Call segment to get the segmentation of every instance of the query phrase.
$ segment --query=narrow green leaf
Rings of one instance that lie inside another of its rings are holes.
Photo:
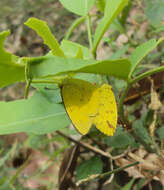
[[[119,20],[122,26],[124,26],[129,15],[129,13],[131,9],[132,5],[132,1],[128,1],[128,4],[127,5],[122,12],[121,16]]]
[[[14,143],[14,144],[10,150],[3,156],[1,156],[0,163],[0,167],[2,167],[6,161],[10,156],[13,152],[15,152],[16,147],[17,143]]]
[[[9,29],[8,31],[0,32],[0,87],[3,87],[16,82],[19,81],[23,81],[25,80],[24,71],[24,65],[19,63],[18,57],[8,52],[4,49],[4,42],[6,38],[10,33]]]
[[[146,55],[156,48],[164,39],[164,37],[162,38],[160,38],[157,42],[155,39],[149,40],[150,41],[144,43],[140,45],[134,50],[130,56],[130,60],[132,65],[131,70],[129,74],[129,78],[131,77],[133,73],[136,68]]]
[[[64,51],[66,56],[68,57],[72,57],[72,58],[76,56],[79,50],[79,47],[82,51],[82,53],[84,57],[84,59],[90,59],[90,53],[88,48],[84,46],[83,46],[80,44],[67,40],[62,40],[61,45],[62,46],[60,46],[63,51]]]
[[[48,133],[54,131],[59,130],[65,127],[70,123],[69,120],[66,115],[64,107],[60,104],[57,104],[50,102],[39,93],[34,93],[36,94],[29,99],[27,100],[19,100],[11,102],[0,102],[0,134],[6,134],[22,132],[32,132],[37,134],[41,134]]]
[[[135,180],[136,179],[132,179],[129,183],[124,186],[121,190],[131,190],[131,188]]]
[[[131,64],[128,59],[108,60],[99,61],[91,60],[86,60],[71,58],[65,58],[53,56],[47,56],[43,57],[37,58],[32,58],[29,61],[31,65],[30,68],[30,73],[32,78],[39,78],[44,77],[55,76],[63,74],[76,73],[92,73],[97,74],[108,75],[116,77],[125,80],[127,80],[128,75],[129,75]]]
[[[120,49],[114,53],[109,57],[110,60],[114,60],[120,58],[121,58],[122,54],[123,56],[129,48],[130,45],[128,44],[124,46]]]
[[[45,44],[52,50],[53,55],[64,57],[64,52],[60,49],[60,45],[59,44],[51,32],[46,22],[38,19],[36,18],[32,18],[28,19],[25,23],[25,25],[31,28],[36,31],[39,36],[43,39]]]
[[[164,25],[161,26],[150,32],[151,35],[157,33],[157,34],[164,31]]]
[[[97,47],[104,34],[107,30],[112,22],[119,14],[125,6],[127,4],[128,0],[108,0],[106,3],[104,14],[104,16],[98,25],[96,29],[96,31],[94,37],[93,52],[96,52]]]
[[[87,15],[89,10],[90,10],[94,2],[94,0],[59,0],[60,2],[64,7],[65,8],[69,11],[73,13],[78,15],[83,16]]]

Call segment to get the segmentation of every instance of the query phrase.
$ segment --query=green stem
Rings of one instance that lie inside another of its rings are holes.
[[[67,40],[69,39],[74,29],[83,22],[85,21],[86,17],[87,16],[82,16],[84,17],[77,18],[72,24],[68,30],[64,39]]]
[[[161,67],[155,68],[140,75],[136,77],[130,81],[130,84],[133,84],[144,78],[159,72],[164,71],[164,66],[159,66]]]
[[[91,26],[90,15],[88,14],[86,18],[87,25],[88,37],[89,44],[91,49],[93,48],[92,35],[91,30]]]
[[[43,79],[34,79],[36,80],[32,80],[31,83],[43,83],[54,84],[55,83],[60,84],[61,83],[61,79],[53,79],[49,80]]]
[[[164,71],[164,66],[159,66],[161,67],[155,68],[140,75],[136,77],[135,78],[128,81],[127,84],[126,88],[121,96],[118,108],[118,111],[121,118],[125,123],[127,123],[124,113],[124,106],[123,108],[124,101],[130,88],[131,88],[131,86],[140,80],[151,75],[159,72]]]
[[[28,97],[29,90],[31,82],[30,78],[29,80],[26,81],[26,85],[24,94],[24,98],[27,99]]]
[[[83,179],[76,183],[77,187],[78,186],[87,182],[90,182],[92,180],[103,178],[110,175],[114,173],[114,174],[119,172],[125,169],[139,164],[139,162],[135,162],[131,164],[129,164],[127,165],[113,170],[102,174],[92,175],[86,179]]]
[[[119,115],[124,124],[126,124],[129,128],[130,124],[130,123],[128,119],[126,118],[124,110],[124,101],[130,88],[131,88],[131,86],[140,80],[151,75],[159,72],[164,71],[164,66],[159,66],[161,67],[155,68],[142,74],[138,76],[133,79],[129,80],[127,83],[127,85],[123,93],[122,93],[118,107],[118,109]],[[143,144],[146,149],[150,152],[154,152],[154,151],[147,143],[146,144],[144,140],[137,135],[133,130],[132,128],[131,134],[132,136],[142,144]]]

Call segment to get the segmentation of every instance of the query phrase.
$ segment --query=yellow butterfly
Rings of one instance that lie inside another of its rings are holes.
[[[114,95],[112,91],[111,86],[107,84],[99,85],[95,85],[89,82],[78,79],[68,79],[62,84],[61,89],[61,93],[63,101],[66,111],[74,126],[79,132],[83,135],[87,134],[92,126],[93,125],[95,125],[97,129],[101,131],[103,133],[112,137],[114,133],[117,125],[117,107]]]

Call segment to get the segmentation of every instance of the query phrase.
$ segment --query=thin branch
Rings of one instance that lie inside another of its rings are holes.
[[[122,154],[117,156],[113,156],[108,153],[107,153],[103,151],[98,148],[92,146],[86,143],[82,142],[76,140],[71,137],[70,137],[63,133],[59,131],[56,131],[56,133],[60,135],[61,136],[62,136],[70,141],[75,143],[76,144],[77,144],[86,149],[95,153],[95,154],[99,154],[100,155],[108,158],[114,160],[124,156],[124,155],[128,153],[129,149]]]
[[[79,186],[82,184],[87,183],[85,182],[89,182],[93,180],[103,178],[112,174],[118,173],[119,172],[125,169],[139,164],[138,160],[137,162],[135,162],[131,164],[129,164],[127,165],[113,170],[102,174],[91,175],[91,176],[85,179],[83,179],[77,182],[76,185]]]
[[[64,39],[67,40],[68,40],[72,33],[75,28],[83,22],[85,21],[86,17],[87,16],[82,16],[84,17],[81,17],[75,20],[68,30],[68,32],[66,34]]]
[[[130,84],[133,84],[137,82],[142,79],[154,74],[159,72],[164,71],[164,66],[159,66],[161,67],[158,67],[143,73],[144,74],[141,74],[133,79],[131,79]]]

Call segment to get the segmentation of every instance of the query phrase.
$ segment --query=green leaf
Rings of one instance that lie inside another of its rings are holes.
[[[23,81],[25,80],[24,71],[24,65],[19,63],[18,57],[8,52],[4,49],[4,42],[6,38],[10,33],[9,29],[8,31],[0,32],[0,87],[3,87],[16,82],[19,81]]]
[[[156,30],[154,30],[149,34],[153,34],[157,33],[157,34],[164,31],[164,25],[161,26],[156,28]]]
[[[96,3],[97,8],[102,12],[104,13],[105,6],[106,0],[97,0]]]
[[[127,5],[122,12],[121,17],[120,16],[119,20],[122,26],[124,26],[129,15],[129,13],[131,9],[132,5],[132,1],[128,1],[128,4]]]
[[[69,11],[73,13],[78,15],[83,16],[87,15],[89,10],[90,10],[94,2],[94,0],[59,0],[60,2],[64,7],[65,8]]]
[[[100,158],[98,157],[93,157],[89,160],[85,161],[80,165],[77,168],[77,181],[87,178],[92,175],[99,174],[102,172],[102,162]]]
[[[61,89],[57,86],[59,85],[54,84],[50,84],[38,83],[34,84],[36,83],[32,84],[33,87],[37,89],[37,91],[39,91],[49,102],[56,103],[61,103],[62,101],[60,90]]]
[[[45,44],[52,50],[53,55],[64,57],[65,56],[63,51],[60,49],[60,45],[59,44],[51,32],[46,22],[38,19],[36,18],[32,18],[28,19],[25,23],[25,25],[31,28],[36,31],[39,36],[43,39]]]
[[[81,59],[83,59],[83,52],[81,47],[79,47],[77,52],[74,58]]]
[[[88,48],[77,43],[69,41],[70,40],[62,40],[61,45],[62,46],[60,46],[63,51],[64,51],[66,56],[68,57],[72,57],[72,58],[76,56],[79,50],[79,47],[82,51],[82,53],[84,57],[84,59],[90,59],[90,53]]]
[[[146,4],[145,9],[145,14],[147,18],[151,24],[151,25],[155,27],[159,27],[161,24],[163,20],[164,12],[163,13],[164,7],[164,1],[162,0],[145,0]]]
[[[36,94],[27,100],[19,100],[11,102],[0,102],[0,134],[8,134],[22,132],[26,132],[30,133],[30,132],[38,134],[42,134],[52,132],[58,130],[59,130],[65,127],[70,123],[68,118],[66,115],[64,107],[60,104],[56,104],[48,101],[43,95],[39,93],[34,93]]]
[[[36,58],[31,58],[28,63],[31,63],[30,69],[30,73],[32,78],[39,78],[44,77],[55,76],[63,74],[76,73],[90,73],[106,75],[114,76],[115,77],[126,80],[128,76],[130,70],[131,64],[128,59],[108,60],[99,61],[91,60],[86,60],[71,58],[65,58],[53,56],[46,56],[42,57]]]
[[[7,155],[1,156],[0,163],[0,167],[4,166],[4,165],[7,159],[8,161],[9,158],[12,154],[13,153],[15,152],[17,143],[14,143],[14,144],[10,150],[5,154]]]
[[[120,127],[117,127],[117,129],[114,136],[110,137],[106,137],[104,140],[105,144],[107,144],[109,146],[116,148],[127,147],[125,146],[132,145],[134,143],[134,139]]]
[[[109,57],[110,60],[114,60],[120,58],[121,58],[122,54],[123,56],[129,48],[130,45],[128,44],[124,46],[120,49],[114,53]]]
[[[160,139],[163,140],[164,138],[164,126],[161,126],[157,131],[157,133]]]
[[[160,38],[157,42],[155,39],[149,40],[149,41],[144,43],[140,45],[134,50],[130,56],[130,60],[132,65],[131,70],[129,74],[129,78],[131,77],[133,73],[136,68],[146,55],[156,48],[164,39],[164,38]]]
[[[144,126],[144,124],[142,120],[135,120],[137,121],[133,122],[135,130],[138,135],[138,136],[142,137],[145,142],[147,143],[151,143],[151,139],[148,132]]]
[[[128,0],[108,0],[106,3],[104,14],[104,16],[98,25],[96,29],[96,31],[94,37],[93,52],[96,52],[97,47],[104,34],[107,30],[112,22],[119,14],[125,6],[127,4]]]
[[[130,179],[132,180],[121,189],[122,190],[131,190],[131,188],[135,180],[136,179]]]

